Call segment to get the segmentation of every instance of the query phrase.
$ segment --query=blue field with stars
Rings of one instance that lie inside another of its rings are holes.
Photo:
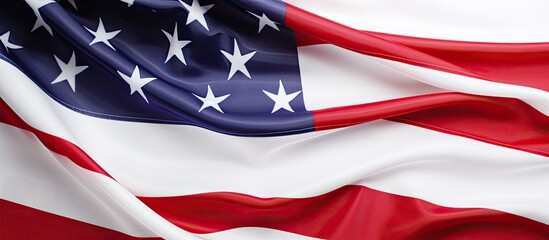
[[[52,98],[72,110],[92,116],[116,120],[174,124],[190,124],[229,134],[251,136],[279,135],[309,131],[313,128],[313,115],[304,108],[296,44],[293,32],[284,26],[285,5],[282,1],[194,0],[153,1],[125,0],[52,1],[28,0],[7,2],[0,11],[0,41],[3,46],[0,53],[21,69]]]

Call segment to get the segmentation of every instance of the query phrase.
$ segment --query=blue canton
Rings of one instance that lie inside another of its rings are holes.
[[[59,1],[29,0],[4,3],[0,11],[0,53],[22,69],[46,93],[67,108],[91,116],[116,120],[176,124],[190,124],[233,135],[278,135],[310,131],[313,127],[312,114],[305,109],[300,78],[296,44],[293,32],[284,26],[285,4],[279,1],[213,0],[93,0]]]

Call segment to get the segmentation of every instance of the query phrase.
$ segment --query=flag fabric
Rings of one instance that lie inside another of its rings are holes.
[[[27,0],[2,3],[0,18],[0,238],[11,239],[547,239],[549,235],[549,131],[549,29],[545,26],[549,4],[540,0],[439,3],[435,1],[305,0]]]

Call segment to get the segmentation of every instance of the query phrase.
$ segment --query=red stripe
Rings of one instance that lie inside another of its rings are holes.
[[[321,41],[333,44],[361,53],[424,67],[463,75],[478,78],[482,77],[453,64],[399,44],[384,39],[365,32],[359,31],[310,13],[288,4],[286,14],[285,24],[297,33],[313,36]]]
[[[42,143],[46,147],[51,151],[67,157],[76,164],[85,169],[99,173],[112,178],[107,172],[103,169],[81,149],[73,143],[47,133],[41,131],[29,125],[23,120],[0,98],[0,122],[1,122],[32,132]]]
[[[435,108],[411,113],[392,118],[390,120],[409,124],[433,130],[483,141],[492,144],[520,150],[549,157],[549,118],[521,101],[513,99],[499,99],[492,104],[474,104],[474,103]]]
[[[450,105],[455,105],[471,103],[483,104],[498,103],[492,99],[459,93],[441,93],[439,94],[433,94],[416,96],[389,100],[356,105],[337,107],[312,111],[314,116],[315,131],[324,130],[337,128],[355,125],[366,122],[379,119],[402,115],[408,113]]]
[[[443,93],[439,94],[426,95],[365,104],[319,110],[313,111],[316,129],[321,130],[357,124],[382,118],[414,125],[442,132],[474,139],[489,143],[545,156],[549,156],[549,121],[547,117],[521,101],[514,99],[476,96],[457,93]]]
[[[83,222],[42,211],[4,200],[0,198],[0,239],[41,239],[45,240],[74,239],[161,239],[159,238],[139,238],[127,235],[123,233]]]
[[[488,209],[443,207],[418,199],[390,194],[359,186],[346,186],[321,196],[300,199],[280,198],[258,198],[236,193],[210,193],[186,196],[154,198],[141,197],[141,200],[165,218],[184,229],[196,233],[210,233],[235,228],[252,226],[276,229],[319,238],[336,239],[545,239],[549,234],[549,226],[529,219],[498,211]]]
[[[549,43],[486,43],[427,39],[356,30],[336,23],[290,5],[288,5],[286,16],[286,24],[296,32],[297,43],[302,46],[314,44],[329,43],[368,55],[379,57],[437,70],[469,76],[491,81],[532,87],[549,91]]]

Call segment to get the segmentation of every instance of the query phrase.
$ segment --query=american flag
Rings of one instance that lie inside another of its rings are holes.
[[[0,177],[0,236],[5,239],[391,239],[543,239],[549,237],[549,194],[546,190],[549,149],[549,42],[549,32],[542,24],[548,18],[542,10],[549,5],[541,0],[531,0],[531,4],[495,1],[477,3],[468,0],[461,4],[409,1],[378,3],[372,0],[319,1],[238,0],[12,0],[0,7]],[[502,10],[486,10],[496,2]],[[505,22],[511,12],[519,15]]]

